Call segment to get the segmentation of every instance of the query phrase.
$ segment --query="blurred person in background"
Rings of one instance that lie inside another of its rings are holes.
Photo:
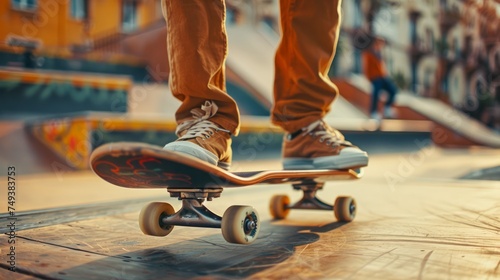
[[[331,104],[338,95],[338,89],[331,81],[327,74],[333,60],[339,35],[341,4],[340,0],[280,0],[282,38],[276,53],[275,61],[274,104],[271,118],[273,123],[286,130],[283,146],[283,165],[285,169],[343,169],[366,166],[368,162],[368,154],[344,139],[344,136],[324,122],[323,118],[330,109]],[[232,159],[231,136],[238,134],[240,126],[240,117],[237,103],[227,94],[225,80],[225,66],[228,44],[225,24],[226,16],[226,9],[224,0],[162,0],[163,10],[167,25],[167,45],[171,72],[169,81],[173,95],[182,102],[176,113],[178,139],[166,145],[164,149],[185,153],[225,169],[229,168]]]
[[[382,56],[382,52],[385,45],[385,40],[376,36],[367,48],[363,51],[362,60],[364,73],[368,80],[369,79],[372,84],[372,93],[370,109],[370,117],[376,120],[380,120],[382,116],[378,111],[378,105],[380,93],[383,89],[388,94],[387,99],[383,107],[383,118],[395,118],[396,116],[392,107],[397,93],[397,87],[389,76]]]

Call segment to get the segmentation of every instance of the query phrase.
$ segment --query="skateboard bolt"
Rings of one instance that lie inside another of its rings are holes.
[[[256,227],[256,223],[254,221],[250,220],[248,221],[247,221],[245,226],[248,231],[254,230]]]
[[[356,210],[356,205],[355,204],[351,204],[349,208],[351,209],[349,209],[351,214],[355,212]]]

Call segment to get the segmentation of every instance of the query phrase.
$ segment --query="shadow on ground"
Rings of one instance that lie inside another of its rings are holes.
[[[248,277],[277,265],[293,256],[297,247],[317,242],[319,238],[318,233],[331,231],[341,227],[343,223],[331,223],[320,227],[280,225],[275,225],[271,222],[267,222],[263,224],[264,229],[257,241],[251,245],[235,245],[224,242],[219,234],[185,241],[170,245],[129,252],[125,254],[110,256],[56,273],[51,277],[65,279],[159,279],[210,277],[231,279]]]

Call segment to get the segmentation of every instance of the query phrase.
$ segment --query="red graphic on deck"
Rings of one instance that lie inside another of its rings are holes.
[[[164,163],[160,160],[156,158],[148,156],[138,156],[136,157],[126,157],[121,160],[123,158],[117,157],[108,157],[95,162],[93,168],[99,176],[113,184],[134,187],[161,186],[179,185],[192,186],[192,177],[185,174],[168,172],[164,172]]]

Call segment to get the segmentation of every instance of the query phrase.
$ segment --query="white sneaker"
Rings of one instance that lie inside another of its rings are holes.
[[[378,121],[380,121],[382,119],[381,115],[377,112],[373,112],[372,114],[371,112],[370,119],[372,119]]]
[[[227,170],[229,169],[231,162],[232,155],[231,142],[231,135],[230,131],[224,129],[209,120],[217,112],[218,108],[215,102],[207,101],[199,108],[192,109],[193,118],[177,126],[176,134],[180,137],[176,141],[166,144],[163,149],[187,154]]]
[[[385,107],[384,110],[384,118],[392,119],[396,118],[396,114],[392,107]]]

